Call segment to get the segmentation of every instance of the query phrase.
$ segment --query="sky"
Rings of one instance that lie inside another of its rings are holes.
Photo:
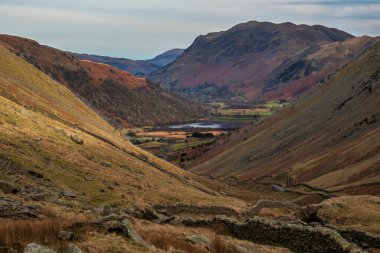
[[[149,59],[169,49],[176,48],[188,48],[197,36],[211,32],[224,31],[239,23],[255,20],[260,21],[267,21],[276,23],[291,22],[298,24],[319,24],[340,29],[357,36],[366,35],[376,36],[380,35],[380,0],[324,0],[320,1],[292,0],[142,0],[0,0],[0,33],[21,36],[36,40],[42,44],[69,51],[83,53],[87,53],[134,59]]]

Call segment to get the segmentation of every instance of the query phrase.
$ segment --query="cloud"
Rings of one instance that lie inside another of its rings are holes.
[[[320,24],[345,30],[356,35],[380,35],[379,19],[380,7],[379,1],[347,1],[263,0],[194,0],[190,1],[180,0],[62,0],[2,0],[0,4],[0,19],[1,25],[0,32],[32,38],[46,44],[66,50],[132,58],[150,58],[165,50],[176,47],[186,47],[190,45],[196,36],[210,32],[225,30],[239,23],[251,20],[268,21],[279,23],[288,21],[293,23]]]

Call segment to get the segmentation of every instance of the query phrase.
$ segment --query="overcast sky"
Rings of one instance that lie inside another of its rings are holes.
[[[172,48],[187,48],[197,36],[211,32],[225,30],[239,23],[252,20],[267,21],[278,23],[289,21],[298,24],[321,24],[326,26],[339,28],[355,35],[380,35],[380,0],[336,0],[316,1],[294,0],[124,0],[0,0],[0,33],[16,35],[31,38],[50,46],[65,50],[136,59],[142,59],[151,58],[160,53]]]

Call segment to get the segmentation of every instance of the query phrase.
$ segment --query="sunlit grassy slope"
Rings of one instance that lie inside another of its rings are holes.
[[[207,203],[231,205],[238,207],[242,203],[237,200],[213,195],[212,191],[195,182],[196,178],[190,174],[135,147],[121,137],[121,134],[85,105],[66,88],[38,70],[28,63],[0,46],[0,160],[2,164],[1,179],[23,186],[28,185],[58,193],[68,189],[76,194],[78,202],[98,205],[106,203],[112,203],[122,205],[145,206],[149,204],[170,202],[197,203]],[[78,136],[84,140],[84,145],[77,144],[70,139],[74,135]],[[44,174],[44,179],[39,179],[30,175],[29,170]]]

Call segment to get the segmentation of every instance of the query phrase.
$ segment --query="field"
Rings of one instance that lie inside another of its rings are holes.
[[[288,105],[287,101],[277,100],[271,100],[253,104],[243,103],[245,104],[240,104],[216,103],[211,103],[208,105],[214,109],[211,117],[210,115],[210,119],[217,121],[221,121],[226,122],[230,121],[235,122],[241,122],[245,123],[254,121],[270,115],[275,111]]]
[[[157,131],[152,128],[136,128],[128,130],[126,135],[132,143],[159,157],[171,162],[184,168],[190,165],[195,158],[203,151],[213,144],[219,136],[227,133],[226,131],[212,130],[213,131],[201,132],[209,134],[209,137],[202,137],[200,138],[192,136],[194,130],[185,130],[181,129],[177,131],[167,130],[159,130]],[[132,136],[130,136],[132,131]]]
[[[150,126],[139,128],[128,129],[123,132],[130,140],[134,144],[157,156],[183,168],[187,168],[201,156],[205,152],[217,145],[226,141],[231,133],[248,124],[251,124],[263,118],[267,117],[280,108],[285,107],[288,103],[281,101],[267,101],[257,104],[247,104],[233,105],[221,102],[208,104],[213,109],[213,113],[209,117],[198,120],[201,122],[224,123],[221,129],[200,129],[188,128],[172,129],[167,126],[159,127],[152,127]],[[213,134],[206,138],[204,137],[200,138],[192,136],[194,132],[207,133]]]

